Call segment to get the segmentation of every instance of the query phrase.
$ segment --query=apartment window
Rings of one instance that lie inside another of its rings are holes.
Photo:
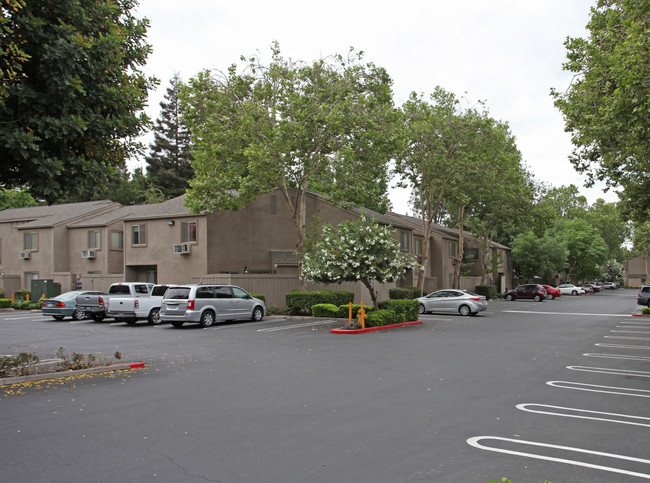
[[[465,248],[464,250],[463,259],[466,260],[478,260],[479,254],[479,249],[477,248],[473,248],[469,247],[471,248]]]
[[[121,231],[111,231],[111,249],[116,250],[123,250],[124,246],[124,241],[123,232]]]
[[[132,246],[139,246],[146,245],[146,225],[142,224],[132,225]]]
[[[423,250],[423,240],[418,238],[416,239],[415,240],[415,252],[417,256],[422,256]]]
[[[28,233],[24,233],[24,250],[26,251],[30,250],[33,251],[38,250],[38,233],[34,232],[30,232]]]
[[[450,247],[450,256],[451,258],[455,258],[457,255],[457,243],[452,241],[449,245]]]
[[[197,221],[190,221],[188,222],[181,222],[181,243],[197,243]]]
[[[101,247],[101,241],[100,232],[98,231],[88,231],[88,249],[100,249]]]
[[[410,250],[409,249],[409,233],[404,231],[400,232],[400,246],[401,250],[406,251]]]

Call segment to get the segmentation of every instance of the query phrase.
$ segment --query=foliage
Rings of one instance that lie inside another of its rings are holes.
[[[0,210],[12,208],[19,208],[24,207],[37,206],[38,204],[31,194],[26,191],[18,189],[0,189]]]
[[[361,281],[369,291],[373,302],[373,306],[377,306],[377,294],[371,282],[385,283],[394,281],[402,277],[408,268],[414,268],[417,264],[412,254],[401,253],[399,242],[393,237],[394,229],[389,226],[382,226],[362,215],[359,220],[342,222],[335,228],[328,224],[324,225],[313,237],[308,245],[308,251],[304,256],[301,277],[316,283],[335,283]]]
[[[406,322],[406,317],[404,313],[397,313],[391,310],[387,309],[382,309],[368,313],[365,323],[366,327],[376,327],[388,325],[398,324]]]
[[[633,235],[632,237],[633,245],[629,258],[633,258],[636,256],[646,254],[650,254],[650,220],[642,223],[633,223]]]
[[[186,204],[194,212],[241,208],[262,194],[279,189],[297,232],[297,252],[302,256],[307,233],[306,194],[312,188],[323,190],[332,200],[367,206],[384,211],[387,206],[387,166],[393,151],[394,112],[392,102],[391,80],[385,70],[372,64],[362,64],[363,55],[351,49],[346,58],[336,55],[307,64],[283,58],[276,41],[271,47],[271,60],[267,65],[257,56],[250,57],[243,72],[238,74],[236,64],[225,73],[202,71],[182,89],[183,120],[192,133],[192,149],[195,176],[187,193]]]
[[[556,223],[556,232],[568,250],[566,280],[579,280],[598,279],[601,275],[600,267],[607,261],[608,247],[597,230],[586,221],[581,219],[567,220],[561,219]]]
[[[339,309],[336,305],[330,304],[317,304],[311,307],[311,312],[314,317],[328,317],[339,318]]]
[[[21,352],[15,356],[6,356],[0,355],[0,377],[4,378],[4,377],[28,375],[33,373],[35,365],[39,362],[39,358],[36,354],[32,353]]]
[[[642,309],[642,314],[645,315],[650,315],[650,307],[646,307]]]
[[[494,285],[476,285],[474,291],[477,295],[481,295],[485,296],[487,300],[492,300],[497,298],[497,287]]]
[[[19,289],[14,292],[14,301],[21,300],[26,300],[27,296],[31,294],[31,291],[27,289]]]
[[[413,321],[418,320],[419,314],[418,310],[419,306],[419,302],[416,300],[407,300],[401,299],[399,300],[385,300],[379,303],[379,309],[391,310],[399,314],[403,314],[405,318],[405,321]]]
[[[556,107],[561,111],[575,147],[571,161],[579,172],[586,173],[592,185],[596,181],[606,181],[609,186],[622,185],[627,211],[639,221],[647,219],[650,208],[650,172],[647,167],[650,156],[650,138],[647,131],[650,126],[650,98],[647,94],[650,81],[650,64],[647,60],[650,47],[650,5],[647,1],[627,0],[599,0],[591,10],[591,16],[587,28],[590,33],[589,39],[568,38],[565,43],[567,51],[567,62],[563,64],[564,70],[574,73],[574,78],[566,92],[552,91]]]
[[[86,355],[74,352],[71,354],[66,354],[64,349],[61,346],[56,353],[57,358],[61,359],[60,365],[62,370],[75,370],[91,368],[97,364],[97,358],[92,354],[88,354]]]
[[[11,307],[17,310],[37,310],[41,308],[41,303],[37,301],[35,302],[23,300],[15,300]]]
[[[610,259],[601,267],[602,273],[602,280],[614,282],[618,286],[622,286],[625,282],[625,276],[624,272],[623,265],[616,260]]]
[[[265,302],[266,302],[266,300],[265,295],[261,294],[258,294],[250,293],[251,296],[255,298],[259,299]]]
[[[531,231],[517,236],[512,243],[512,254],[514,266],[518,274],[521,279],[529,280],[536,276],[538,276],[547,281],[552,279],[552,275],[556,272],[561,272],[565,269],[569,253],[565,242],[558,237],[546,234],[542,237],[538,237]]]
[[[148,165],[147,170],[147,179],[162,192],[164,200],[184,194],[194,173],[191,165],[192,157],[190,151],[190,132],[181,119],[182,108],[179,97],[181,82],[179,75],[175,74],[170,81],[170,85],[167,89],[164,99],[160,104],[161,110],[154,129],[154,142],[149,146],[150,152],[145,159]]]
[[[19,81],[24,77],[23,68],[23,64],[29,59],[29,55],[21,48],[22,41],[18,38],[13,37],[14,32],[11,21],[12,14],[18,12],[25,7],[25,0],[0,0],[0,37],[3,41],[0,45],[0,107],[4,102],[9,86]]]
[[[2,87],[3,102],[0,106],[0,153],[5,169],[0,172],[0,183],[6,187],[25,187],[35,197],[51,203],[63,197],[89,200],[98,186],[104,186],[119,167],[124,166],[125,160],[140,150],[136,138],[144,132],[149,122],[143,111],[149,91],[157,81],[144,75],[140,70],[151,50],[145,39],[148,21],[136,19],[131,12],[137,5],[137,0],[30,0],[18,9],[2,9],[3,46],[19,44],[24,56],[20,75]]]
[[[8,299],[0,298],[0,308],[10,308],[12,304],[11,299]]]
[[[349,304],[347,304],[338,306],[338,318],[349,318],[349,314],[350,308]],[[353,319],[357,318],[359,310],[360,310],[361,306],[360,304],[352,304],[352,317]],[[374,306],[364,305],[364,310],[367,314],[374,311]]]
[[[417,287],[406,287],[402,288],[398,287],[389,289],[389,299],[414,299],[422,296],[422,291]]]
[[[326,290],[311,292],[295,290],[285,294],[285,299],[288,309],[291,314],[310,313],[312,306],[325,303],[337,306],[352,302],[354,298],[354,293],[347,291],[338,291]]]
[[[584,219],[596,228],[608,247],[608,258],[613,258],[623,262],[623,253],[622,246],[632,235],[630,224],[626,222],[619,209],[617,203],[607,203],[602,199],[598,199],[595,203],[591,205],[583,215]]]

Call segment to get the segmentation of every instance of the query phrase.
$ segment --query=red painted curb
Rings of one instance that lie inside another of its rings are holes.
[[[143,362],[138,362],[136,363],[131,363],[130,366],[131,369],[139,368],[143,368],[145,367],[145,363]]]
[[[331,329],[329,333],[338,334],[358,334],[388,329],[406,326],[413,325],[422,324],[422,321],[413,321],[397,324],[383,326],[373,327],[362,329],[353,330],[335,329]]]
[[[637,317],[641,317],[644,315],[642,314],[632,314],[633,316]]]

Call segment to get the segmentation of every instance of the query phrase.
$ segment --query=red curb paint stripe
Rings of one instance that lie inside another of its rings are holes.
[[[644,315],[642,314],[632,314],[633,316],[637,317],[641,317]]]
[[[375,327],[369,327],[371,328],[353,330],[335,329],[331,329],[329,333],[338,334],[358,334],[388,329],[406,326],[422,324],[422,321],[411,321],[411,322]]]
[[[131,363],[130,366],[131,369],[139,368],[143,368],[145,367],[145,363],[143,362],[138,362],[136,363]]]

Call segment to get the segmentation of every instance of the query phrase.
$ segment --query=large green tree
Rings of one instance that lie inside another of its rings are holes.
[[[591,16],[587,27],[590,33],[589,38],[568,38],[566,42],[567,58],[564,69],[575,74],[571,84],[565,92],[552,90],[556,106],[564,115],[567,131],[571,133],[574,149],[572,162],[579,171],[587,174],[591,183],[598,180],[605,181],[611,186],[621,186],[625,194],[625,209],[638,220],[646,219],[650,214],[650,154],[650,98],[648,94],[650,83],[650,2],[635,0],[599,0],[591,10]]]
[[[14,32],[12,28],[11,21],[12,16],[25,6],[25,0],[0,0],[0,106],[4,103],[8,87],[19,80],[23,76],[22,72],[23,64],[29,57],[22,48],[23,40],[13,36]]]
[[[539,237],[531,230],[515,237],[512,243],[512,253],[514,266],[521,281],[537,281],[541,280],[550,283],[554,281],[554,274],[565,270],[569,252],[564,241],[560,237],[549,234]]]
[[[194,211],[221,209],[239,209],[262,193],[279,190],[296,228],[298,253],[302,252],[307,232],[306,193],[314,186],[324,189],[333,199],[362,204],[367,200],[386,198],[386,172],[391,153],[391,134],[393,127],[392,82],[385,70],[372,64],[363,64],[361,55],[351,50],[346,58],[338,55],[307,64],[282,57],[278,44],[273,43],[271,62],[265,63],[257,56],[250,57],[247,67],[240,73],[235,64],[225,73],[205,71],[189,81],[181,93],[184,110],[184,119],[192,134],[195,176],[187,193],[186,204]]]
[[[3,8],[3,46],[13,43],[18,45],[25,56],[20,75],[3,88],[4,103],[0,107],[0,155],[4,168],[0,173],[0,183],[7,187],[26,186],[34,196],[52,203],[58,199],[90,199],[97,186],[103,186],[138,148],[137,138],[149,124],[143,110],[149,90],[157,80],[144,75],[141,70],[151,50],[145,39],[148,20],[134,18],[132,10],[137,4],[137,0],[28,0],[20,9]]]
[[[162,192],[166,198],[176,197],[184,193],[189,186],[189,180],[195,175],[191,165],[192,158],[190,150],[190,131],[183,123],[181,116],[181,106],[179,96],[181,81],[179,75],[175,74],[172,78],[163,100],[160,104],[160,116],[156,119],[154,131],[154,140],[150,147],[149,155],[145,159],[147,163],[147,179]]]
[[[564,243],[568,251],[566,274],[567,280],[580,281],[600,278],[602,272],[601,268],[608,259],[608,249],[607,245],[596,228],[590,225],[586,220],[580,219],[569,220],[565,219],[558,219],[555,228],[557,235]]]

